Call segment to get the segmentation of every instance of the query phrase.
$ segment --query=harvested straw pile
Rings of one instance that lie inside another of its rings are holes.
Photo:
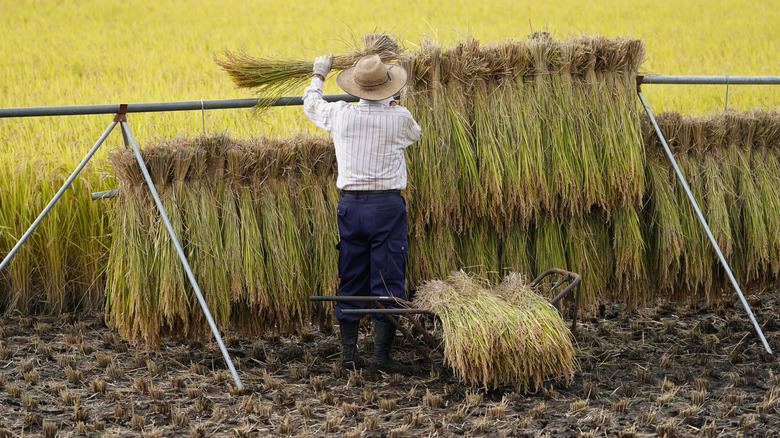
[[[413,303],[418,307],[432,311],[439,317],[444,341],[444,352],[445,362],[454,369],[461,378],[469,384],[495,388],[504,385],[512,385],[525,391],[536,391],[546,379],[562,378],[569,382],[576,369],[575,351],[571,341],[571,335],[555,308],[542,297],[524,284],[520,275],[511,273],[492,291],[487,283],[460,271],[450,276],[446,281],[436,280],[427,282],[419,287]]]

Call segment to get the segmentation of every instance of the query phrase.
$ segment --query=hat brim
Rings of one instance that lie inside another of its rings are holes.
[[[342,71],[336,78],[337,84],[347,93],[356,97],[367,100],[382,100],[391,97],[400,91],[406,84],[408,76],[407,71],[399,65],[395,64],[385,63],[388,68],[388,73],[390,78],[386,83],[376,87],[369,88],[358,85],[354,80],[355,67],[353,66]]]

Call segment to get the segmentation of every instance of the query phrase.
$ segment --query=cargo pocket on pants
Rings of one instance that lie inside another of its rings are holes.
[[[400,281],[402,284],[405,279],[405,273],[409,248],[406,240],[388,240],[388,246],[386,270],[387,279],[391,279],[395,281]]]

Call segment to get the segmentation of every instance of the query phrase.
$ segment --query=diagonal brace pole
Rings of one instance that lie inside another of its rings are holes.
[[[241,389],[243,386],[225,346],[219,331],[210,312],[207,304],[196,281],[193,273],[175,233],[160,199],[138,147],[132,135],[127,120],[121,121],[121,127],[124,138],[129,143],[133,150],[141,170],[148,185],[150,191],[173,243],[202,309],[236,384],[237,388]]]
[[[728,277],[736,291],[765,349],[769,354],[773,354],[772,350],[767,341],[761,328],[757,322],[736,280],[711,231],[680,169],[643,95],[641,91],[641,83],[638,81],[637,90],[638,95],[651,122],[652,123],[664,149],[665,153],[670,161],[683,188],[716,253]]]
[[[17,243],[0,263],[0,271],[2,271],[10,262],[13,257],[25,242],[32,234],[76,178],[93,156],[118,123],[114,120],[89,151],[52,199],[50,201]]]

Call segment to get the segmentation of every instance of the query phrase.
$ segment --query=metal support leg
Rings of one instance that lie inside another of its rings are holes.
[[[86,155],[60,189],[51,200],[33,223],[17,243],[0,263],[0,271],[2,271],[25,242],[30,236],[72,183],[81,171],[86,165],[112,131],[118,122],[114,120]]]
[[[241,389],[243,386],[224,344],[222,338],[209,310],[208,306],[204,299],[181,246],[177,238],[144,162],[139,149],[130,131],[127,121],[122,121],[121,126],[122,132],[125,139],[131,146],[135,154],[136,158],[168,232],[177,251],[178,255],[200,304],[225,360],[230,370],[236,384],[237,388]]]
[[[667,143],[638,85],[638,95],[660,140],[665,152],[673,167],[677,176],[703,227],[726,273],[737,293],[754,327],[762,342],[765,349],[769,354],[773,354],[772,350],[767,341],[748,304],[739,286],[708,225],[684,177],[681,172]]]

